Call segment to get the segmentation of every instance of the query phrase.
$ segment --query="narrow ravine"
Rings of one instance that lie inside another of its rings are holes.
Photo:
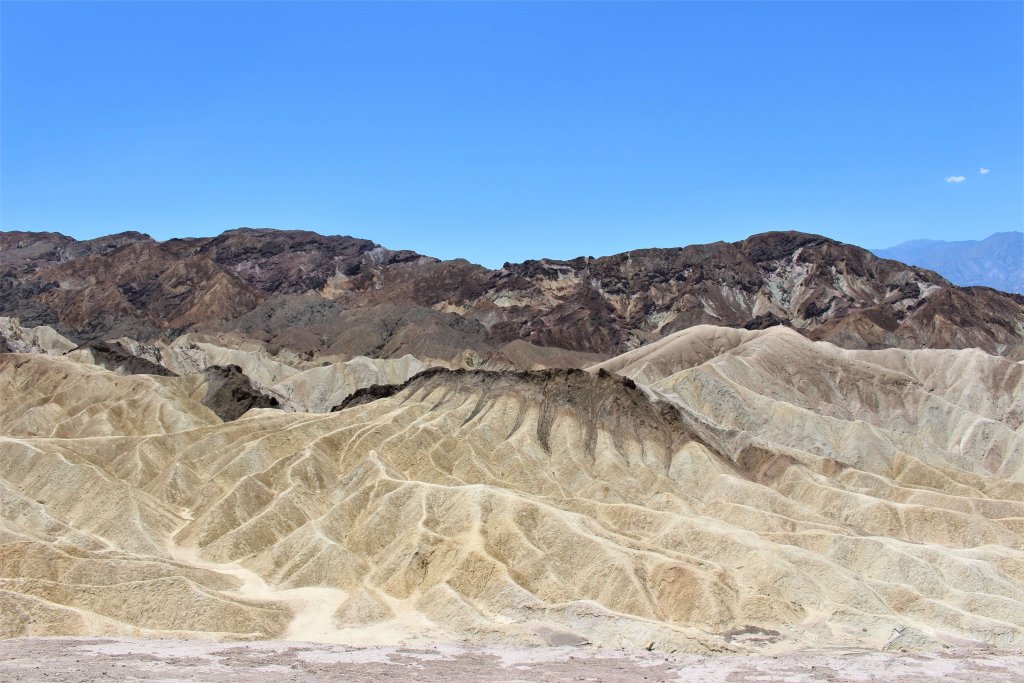
[[[348,597],[348,593],[339,589],[327,587],[306,587],[287,589],[278,589],[270,585],[260,576],[237,562],[227,563],[210,562],[200,557],[198,548],[174,544],[174,535],[187,525],[187,521],[168,538],[167,547],[169,555],[178,562],[238,579],[242,584],[236,589],[225,593],[249,600],[282,603],[290,609],[294,616],[283,637],[288,640],[339,643],[347,642],[346,632],[339,629],[333,624],[333,615]]]

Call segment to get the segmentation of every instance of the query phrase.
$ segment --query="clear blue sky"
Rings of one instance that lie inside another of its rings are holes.
[[[369,238],[388,246],[493,265],[530,258],[609,254],[634,248],[739,239],[755,232],[796,228],[875,248],[914,238],[969,239],[1021,228],[1024,211],[1021,2],[622,3],[168,3],[2,2],[1,228],[59,231],[82,238],[133,228],[156,236],[209,235],[237,226],[300,228]]]

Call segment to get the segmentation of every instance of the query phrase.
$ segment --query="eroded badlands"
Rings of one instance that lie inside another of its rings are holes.
[[[585,370],[501,371],[452,369],[429,360],[301,362],[193,341],[150,358],[169,374],[121,374],[37,331],[33,353],[0,353],[0,636],[64,635],[293,640],[358,645],[408,645],[461,642],[510,646],[574,644],[688,653],[752,653],[836,646],[899,650],[981,646],[1013,651],[1024,644],[1024,365],[976,350],[846,351],[778,326],[761,332],[699,325]],[[209,404],[211,366],[236,365],[254,390],[280,397],[278,408],[254,408],[227,422]]]

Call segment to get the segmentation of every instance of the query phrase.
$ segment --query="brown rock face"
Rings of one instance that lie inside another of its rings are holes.
[[[132,243],[141,242],[155,243],[150,236],[137,232],[129,231],[90,240],[78,241],[59,233],[11,231],[0,233],[0,270],[6,273],[23,274],[33,272],[38,268],[54,265],[79,258],[91,254],[105,254]]]
[[[0,243],[4,249],[0,263],[6,270],[0,278],[6,304],[28,322],[51,320],[78,339],[100,339],[123,335],[144,339],[151,338],[170,330],[190,328],[198,324],[235,317],[256,307],[260,295],[246,284],[202,255],[177,253],[169,246],[136,232],[81,243],[66,242],[64,236],[47,234],[41,239],[12,238],[8,233]]]
[[[808,336],[851,348],[978,348],[1008,354],[1024,342],[1024,297],[985,288],[958,288],[932,272],[876,257],[867,250],[818,236],[791,232],[758,234],[740,242],[635,251],[606,257],[531,261],[490,270],[462,260],[442,261],[407,251],[391,251],[365,240],[297,231],[238,229],[213,238],[176,239],[161,244],[135,232],[80,243],[56,233],[0,233],[0,314],[19,316],[25,324],[49,324],[80,341],[125,335],[143,339],[184,331],[202,331],[254,339],[295,350],[386,357],[408,354],[449,359],[468,352],[490,357],[512,341],[598,354],[616,354],[699,323],[759,329],[782,323]]]
[[[306,231],[282,231],[266,229],[237,229],[210,239],[182,239],[168,241],[167,247],[181,255],[206,257],[260,291],[275,294],[297,294],[322,290],[335,277],[349,278],[398,263],[423,260],[436,261],[409,251],[396,252],[384,249],[370,241],[349,237],[326,236]]]
[[[214,365],[207,368],[202,372],[206,386],[206,393],[201,402],[226,422],[235,420],[252,408],[274,408],[280,406],[277,399],[260,391],[237,365],[223,366]]]

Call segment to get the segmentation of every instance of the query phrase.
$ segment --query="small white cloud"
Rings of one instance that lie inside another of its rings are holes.
[[[990,173],[990,169],[985,167],[981,167],[979,170],[979,174],[985,175]]]
[[[945,176],[945,182],[950,183],[962,183],[966,181],[966,177],[962,175],[957,175],[953,176]]]

